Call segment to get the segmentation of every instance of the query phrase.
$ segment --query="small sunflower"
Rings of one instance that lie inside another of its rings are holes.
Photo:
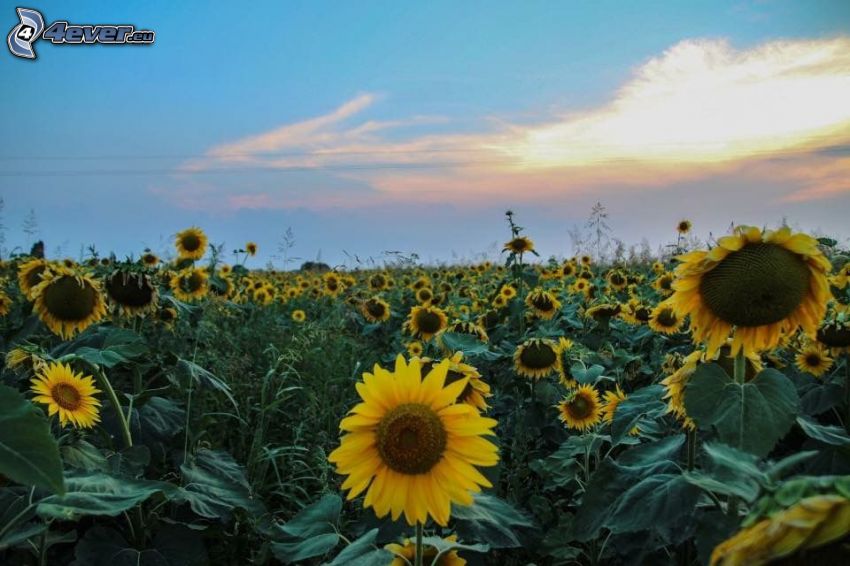
[[[415,294],[417,302],[421,304],[428,304],[434,299],[434,295],[432,290],[428,287],[423,287],[418,289]]]
[[[35,288],[42,280],[42,274],[49,265],[44,259],[36,258],[21,264],[18,270],[18,281],[22,294],[29,300],[33,299],[32,293]]]
[[[170,281],[170,286],[175,297],[181,301],[190,302],[205,297],[209,290],[208,280],[209,276],[205,270],[198,268],[188,268],[179,272],[172,277]]]
[[[522,236],[518,236],[505,243],[503,249],[512,253],[520,254],[534,251],[534,243],[530,238]]]
[[[529,293],[525,300],[526,305],[531,309],[536,316],[544,320],[551,320],[561,308],[561,303],[551,292],[538,288]]]
[[[175,246],[178,252],[180,260],[197,260],[202,258],[206,252],[208,242],[208,238],[204,232],[198,227],[191,227],[178,233],[175,239]]]
[[[98,407],[101,403],[93,396],[100,391],[94,386],[93,378],[73,371],[70,366],[56,362],[46,365],[31,381],[31,390],[37,394],[33,401],[47,405],[49,415],[58,414],[60,423],[64,426],[70,423],[79,428],[91,428],[100,420]]]
[[[512,285],[503,285],[499,292],[499,296],[503,297],[507,301],[512,299],[517,296],[517,289]]]
[[[406,349],[408,353],[411,357],[421,357],[424,350],[422,343],[418,341],[411,341],[406,345]]]
[[[826,275],[830,268],[830,263],[820,250],[816,239],[802,233],[794,234],[786,227],[769,233],[752,227],[739,227],[734,235],[721,238],[711,251],[694,251],[680,257],[681,264],[676,268],[677,279],[673,284],[674,293],[668,301],[681,318],[690,315],[693,339],[706,344],[708,354],[714,354],[732,336],[732,353],[770,350],[778,344],[783,333],[791,335],[799,328],[812,337],[825,313],[830,293]]]
[[[692,222],[686,219],[682,219],[684,220],[679,221],[676,227],[678,233],[682,235],[686,235],[691,231],[692,227]]]
[[[622,272],[618,270],[612,270],[607,274],[606,279],[610,287],[615,291],[621,291],[627,287],[628,283],[628,279],[624,276]]]
[[[363,315],[368,321],[373,323],[384,322],[390,318],[391,313],[389,304],[385,301],[377,297],[373,297],[361,303],[360,310]]]
[[[834,363],[834,361],[825,350],[822,346],[816,343],[811,343],[804,348],[796,355],[795,360],[796,365],[799,370],[810,374],[815,377],[822,377],[826,372],[830,370]]]
[[[669,306],[662,302],[652,310],[648,324],[651,329],[660,334],[674,334],[678,332],[682,324],[682,320],[677,316],[675,311]]]
[[[587,430],[599,422],[602,414],[602,409],[598,391],[593,386],[585,384],[570,392],[558,405],[561,420],[568,428],[583,431]]]
[[[559,348],[553,340],[546,339],[532,338],[518,346],[513,356],[515,370],[518,375],[537,379],[545,377],[557,371],[559,364]]]
[[[293,311],[291,317],[293,321],[299,323],[303,323],[306,319],[306,314],[304,310],[298,309]]]
[[[415,337],[422,340],[427,341],[445,329],[448,322],[447,317],[444,311],[438,307],[426,305],[412,307],[405,325],[406,330]]]
[[[12,303],[11,299],[4,291],[0,290],[0,316],[5,316],[9,313]]]
[[[141,262],[144,266],[149,267],[154,267],[158,264],[160,260],[158,256],[157,256],[151,252],[147,251],[141,257]]]
[[[248,255],[252,257],[255,256],[258,250],[258,245],[253,242],[249,242],[245,244],[245,250]]]
[[[653,287],[663,296],[669,296],[673,291],[672,285],[675,279],[674,275],[672,273],[664,272],[657,277],[653,283]]]
[[[456,550],[440,554],[436,547],[425,545],[422,554],[423,560],[423,564],[429,564],[433,566],[465,566],[468,562],[459,556]],[[416,550],[415,540],[410,539],[406,539],[402,544],[392,543],[385,546],[384,549],[392,553],[395,557],[389,566],[409,566],[414,563]],[[456,542],[458,536],[452,535],[445,538],[446,541],[452,542]],[[438,560],[434,560],[439,555]]]
[[[88,276],[61,266],[55,265],[41,273],[41,282],[31,291],[35,301],[34,308],[42,322],[54,333],[66,340],[101,320],[106,314],[106,304],[99,283]]]
[[[362,400],[340,424],[340,429],[345,432],[339,447],[328,456],[329,461],[336,464],[338,473],[347,477],[342,486],[350,500],[365,492],[364,507],[372,508],[379,519],[390,513],[394,521],[403,513],[408,524],[425,523],[429,517],[442,526],[446,526],[450,517],[451,504],[469,505],[473,502],[472,493],[492,485],[475,467],[496,465],[499,459],[497,447],[483,437],[493,434],[496,421],[482,416],[471,405],[454,403],[469,381],[465,377],[445,386],[450,364],[448,360],[441,362],[423,377],[419,360],[414,358],[408,363],[399,355],[392,373],[376,365],[373,373],[364,373],[362,382],[355,385]]]

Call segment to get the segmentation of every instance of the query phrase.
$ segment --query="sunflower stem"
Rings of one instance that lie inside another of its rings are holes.
[[[850,353],[845,353],[844,359],[845,365],[845,412],[844,425],[847,432],[850,433]]]
[[[746,358],[742,348],[737,354],[734,361],[734,379],[736,383],[741,384],[745,383],[746,369]]]
[[[696,452],[697,440],[695,428],[688,428],[686,434],[687,462],[687,470],[690,471],[694,470]]]
[[[416,534],[416,540],[415,553],[414,566],[423,566],[424,553],[423,544],[423,527],[422,523],[417,521],[415,530]]]

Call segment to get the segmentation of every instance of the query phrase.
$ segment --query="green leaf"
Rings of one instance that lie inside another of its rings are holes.
[[[252,496],[243,468],[227,452],[201,449],[180,468],[186,485],[180,489],[179,499],[188,502],[194,512],[204,517],[219,519],[226,522],[230,520],[234,508],[240,508],[255,516],[264,512],[263,504]]]
[[[161,529],[155,536],[150,548],[139,550],[130,545],[118,531],[108,527],[96,526],[88,530],[75,549],[75,561],[71,566],[204,566],[209,562],[206,550],[199,534],[182,525],[170,525]]]
[[[487,553],[491,548],[485,544],[475,544],[469,545],[456,542],[440,537],[433,536],[423,538],[423,545],[435,548],[439,555],[453,551],[467,551],[481,553]]]
[[[637,467],[653,466],[661,461],[668,460],[675,460],[685,442],[685,434],[677,434],[654,441],[644,443],[629,449],[623,452],[618,459],[618,463],[624,466]]]
[[[765,369],[749,382],[739,384],[732,380],[719,365],[712,363],[699,366],[688,382],[685,394],[685,405],[688,414],[702,430],[715,430],[720,441],[761,457],[766,456],[776,444],[790,429],[798,412],[799,400],[793,384],[781,373],[773,369]]]
[[[842,427],[827,425],[820,425],[810,418],[804,417],[797,417],[796,422],[809,437],[824,443],[836,446],[850,446],[850,438]]]
[[[277,559],[285,563],[294,563],[311,558],[324,555],[331,551],[338,543],[340,539],[338,534],[334,533],[328,533],[315,536],[296,542],[271,542],[272,552]]]
[[[294,517],[282,526],[282,530],[289,535],[300,538],[305,538],[319,534],[335,532],[334,526],[338,520],[342,507],[342,500],[337,494],[327,494],[318,501],[304,508]]]
[[[60,449],[63,461],[70,466],[84,470],[93,470],[106,471],[107,465],[107,460],[97,447],[82,439],[77,439],[73,442],[62,446]]]
[[[176,368],[176,375],[179,379],[179,383],[182,387],[187,388],[190,379],[198,385],[224,394],[227,399],[238,413],[238,407],[234,397],[229,386],[212,373],[202,367],[191,361],[183,359],[179,359]]]
[[[387,566],[392,563],[394,556],[391,552],[375,546],[375,542],[379,529],[375,527],[351,543],[336,556],[327,566],[345,566],[353,564],[360,566]]]
[[[640,421],[646,419],[653,419],[665,413],[666,405],[662,399],[664,388],[660,385],[652,385],[637,390],[629,395],[624,401],[620,402],[615,412],[611,428],[612,441],[616,446],[634,427],[639,425]]]
[[[135,506],[156,494],[161,493],[169,497],[175,494],[177,487],[165,482],[119,478],[100,472],[71,471],[67,473],[65,479],[67,490],[64,496],[54,495],[41,500],[37,507],[37,514],[45,519],[76,520],[84,516],[115,516]]]
[[[518,528],[533,528],[533,523],[522,513],[505,501],[494,496],[485,494],[476,494],[472,506],[453,505],[451,514],[456,522],[456,529],[459,537],[463,539],[480,541],[487,544],[492,548],[507,548],[520,547],[521,543],[514,530]]]
[[[19,483],[47,489],[54,493],[63,494],[65,490],[62,472],[62,464],[57,443],[50,431],[47,419],[41,411],[16,390],[0,384],[0,473]]]
[[[661,527],[674,525],[693,513],[700,494],[699,490],[679,474],[657,474],[645,478],[625,491],[613,508],[605,526],[615,533],[623,533],[654,529]]]

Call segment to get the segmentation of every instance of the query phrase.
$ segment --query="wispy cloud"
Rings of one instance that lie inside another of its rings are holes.
[[[349,203],[338,190],[330,200],[318,190],[298,201],[352,205],[396,200],[419,201],[478,199],[482,196],[531,200],[585,191],[595,187],[662,187],[685,179],[704,178],[755,162],[771,160],[772,165],[757,168],[761,175],[798,179],[801,188],[791,195],[776,195],[790,201],[833,197],[849,191],[847,158],[815,152],[850,140],[850,37],[823,40],[774,41],[746,49],[736,49],[723,39],[684,40],[640,65],[608,101],[596,107],[557,115],[533,124],[511,123],[497,117],[482,118],[479,131],[455,133],[445,118],[416,116],[401,120],[365,119],[364,114],[374,111],[380,97],[371,93],[361,94],[327,114],[211,148],[206,157],[183,164],[186,171],[231,167],[315,170],[342,180],[355,180],[376,190],[366,200],[357,190]],[[286,195],[251,194],[232,197],[232,206],[287,206]],[[437,122],[440,131],[428,131]]]

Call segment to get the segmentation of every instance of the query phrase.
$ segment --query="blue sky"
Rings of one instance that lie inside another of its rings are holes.
[[[850,140],[850,118],[840,114],[839,97],[850,84],[850,65],[843,53],[850,38],[850,1],[804,2],[274,2],[232,3],[116,2],[29,3],[50,21],[62,19],[78,24],[130,24],[157,32],[154,46],[54,46],[39,40],[37,61],[16,60],[6,49],[0,57],[4,134],[0,146],[0,182],[7,247],[27,244],[20,224],[32,208],[49,251],[76,256],[82,243],[128,255],[148,247],[165,252],[175,231],[197,224],[230,249],[252,239],[260,244],[260,263],[271,258],[287,226],[295,232],[294,256],[343,263],[347,253],[380,258],[383,250],[414,251],[432,261],[472,257],[506,238],[502,211],[512,208],[544,254],[571,255],[567,229],[583,220],[596,199],[608,206],[615,237],[662,243],[680,217],[692,218],[700,236],[724,230],[730,222],[768,224],[786,219],[807,229],[844,233],[850,198],[846,149]],[[9,30],[17,21],[13,6],[0,12]],[[709,116],[691,124],[681,116]],[[763,75],[765,89],[752,82]]]

